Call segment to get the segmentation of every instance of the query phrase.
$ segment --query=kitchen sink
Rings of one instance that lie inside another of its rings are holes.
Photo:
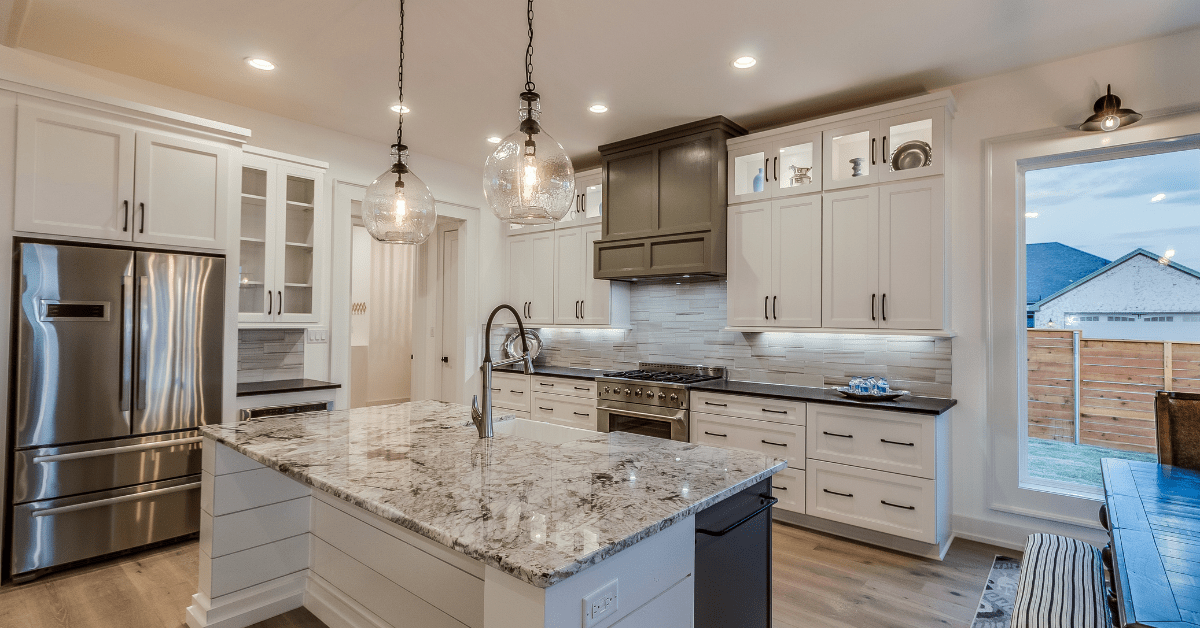
[[[493,428],[496,435],[512,436],[552,444],[561,444],[571,442],[592,436],[596,436],[598,432],[525,419],[516,418],[512,419],[497,421]]]

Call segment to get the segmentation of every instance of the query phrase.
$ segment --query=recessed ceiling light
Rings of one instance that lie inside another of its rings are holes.
[[[259,58],[246,58],[245,60],[247,64],[256,69],[269,71],[270,70],[274,70],[276,66],[272,62]]]
[[[1159,202],[1165,199],[1166,195],[1164,193],[1160,193],[1152,197],[1150,202],[1155,203]]]
[[[487,141],[491,143],[496,144],[500,143],[502,140],[502,138],[497,136],[492,136],[487,138]]]
[[[602,104],[594,104],[589,107],[589,111],[593,113],[599,114],[604,113],[608,111],[608,107]]]
[[[410,109],[406,106],[398,104],[390,106],[390,108],[393,112],[398,113],[406,114],[410,113]]]
[[[733,67],[740,69],[746,69],[755,65],[757,61],[754,57],[746,56],[735,59],[732,63]]]

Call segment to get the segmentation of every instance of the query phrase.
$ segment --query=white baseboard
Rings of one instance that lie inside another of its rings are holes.
[[[952,520],[954,533],[959,538],[994,545],[1019,552],[1023,551],[1028,535],[1036,533],[1051,533],[1075,538],[1101,547],[1108,542],[1107,533],[1102,530],[1031,517],[1019,517],[1022,521],[1015,523],[1002,522],[992,519],[987,520],[955,515]],[[1005,518],[1018,518],[1011,515]]]
[[[393,628],[387,622],[348,596],[338,588],[316,574],[310,571],[304,595],[304,606],[315,616],[330,628]]]
[[[192,596],[193,604],[186,609],[185,621],[190,628],[242,628],[303,606],[305,598],[305,585],[309,572],[305,570],[262,583],[247,589],[209,600],[205,595],[198,593]]]
[[[775,509],[773,519],[777,521],[841,537],[849,540],[935,560],[943,560],[955,537],[952,533],[943,544],[933,544],[921,542],[809,515],[779,509]]]

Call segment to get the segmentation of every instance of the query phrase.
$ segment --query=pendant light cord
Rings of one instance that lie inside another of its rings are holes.
[[[403,145],[402,138],[403,110],[404,105],[403,86],[404,39],[404,0],[399,0],[399,59],[397,84],[399,96],[400,108],[398,115],[397,140],[396,143],[398,147]]]
[[[525,88],[526,92],[536,92],[535,85],[532,78],[533,70],[533,39],[534,35],[533,26],[534,13],[533,8],[533,0],[528,0],[527,9],[528,37],[528,42],[526,56],[526,81]]]

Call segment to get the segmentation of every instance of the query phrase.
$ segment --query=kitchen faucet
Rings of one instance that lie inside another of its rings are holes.
[[[525,332],[520,316],[512,306],[507,304],[501,304],[494,309],[488,319],[485,329],[484,340],[485,353],[482,367],[482,391],[483,403],[481,408],[479,401],[479,395],[473,396],[472,403],[472,420],[477,429],[480,438],[490,438],[494,437],[493,428],[492,403],[492,372],[493,366],[504,366],[523,361],[525,373],[530,374],[535,372],[525,336]],[[512,312],[517,321],[523,354],[513,358],[493,363],[490,357],[490,337],[493,319],[503,308]]]

